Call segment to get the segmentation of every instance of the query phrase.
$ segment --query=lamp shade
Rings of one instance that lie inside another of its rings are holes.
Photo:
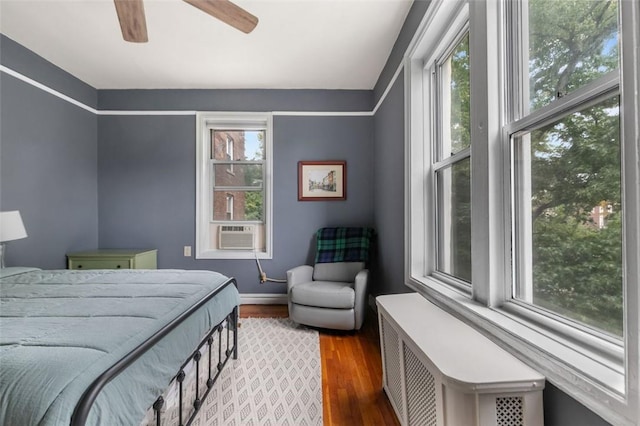
[[[0,212],[0,242],[12,241],[19,239],[26,238],[27,234],[19,211],[10,211]]]

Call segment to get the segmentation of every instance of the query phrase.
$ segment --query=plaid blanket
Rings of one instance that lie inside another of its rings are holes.
[[[371,243],[374,233],[373,228],[346,227],[320,228],[316,234],[317,243],[315,263],[354,262],[368,261]]]

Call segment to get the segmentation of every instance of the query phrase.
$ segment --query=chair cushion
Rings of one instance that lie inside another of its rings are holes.
[[[364,269],[364,262],[340,262],[338,263],[319,263],[314,265],[313,280],[320,281],[355,282],[355,277],[360,270]]]
[[[289,318],[296,323],[301,324],[330,329],[345,330],[353,330],[356,326],[354,309],[331,309],[308,306],[297,304],[291,304],[291,308],[289,312]]]
[[[292,303],[310,306],[340,309],[350,309],[354,308],[355,302],[355,293],[351,283],[328,281],[310,281],[312,282],[302,283],[297,285],[292,288],[289,296]]]

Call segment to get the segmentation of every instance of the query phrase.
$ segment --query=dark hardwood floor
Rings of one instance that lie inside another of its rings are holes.
[[[375,314],[369,311],[363,329],[357,332],[343,332],[319,329],[323,387],[323,417],[325,426],[348,426],[369,425],[393,426],[399,423],[382,387],[382,373],[380,349],[377,324]],[[240,309],[240,317],[288,317],[287,305],[242,305]]]

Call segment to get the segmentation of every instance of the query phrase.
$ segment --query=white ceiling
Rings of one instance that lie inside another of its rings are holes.
[[[248,36],[180,0],[144,0],[149,43],[139,44],[123,42],[113,0],[0,0],[0,32],[97,89],[207,88],[336,89],[372,89],[388,57],[413,0],[233,0],[238,5],[259,17],[259,24]]]

